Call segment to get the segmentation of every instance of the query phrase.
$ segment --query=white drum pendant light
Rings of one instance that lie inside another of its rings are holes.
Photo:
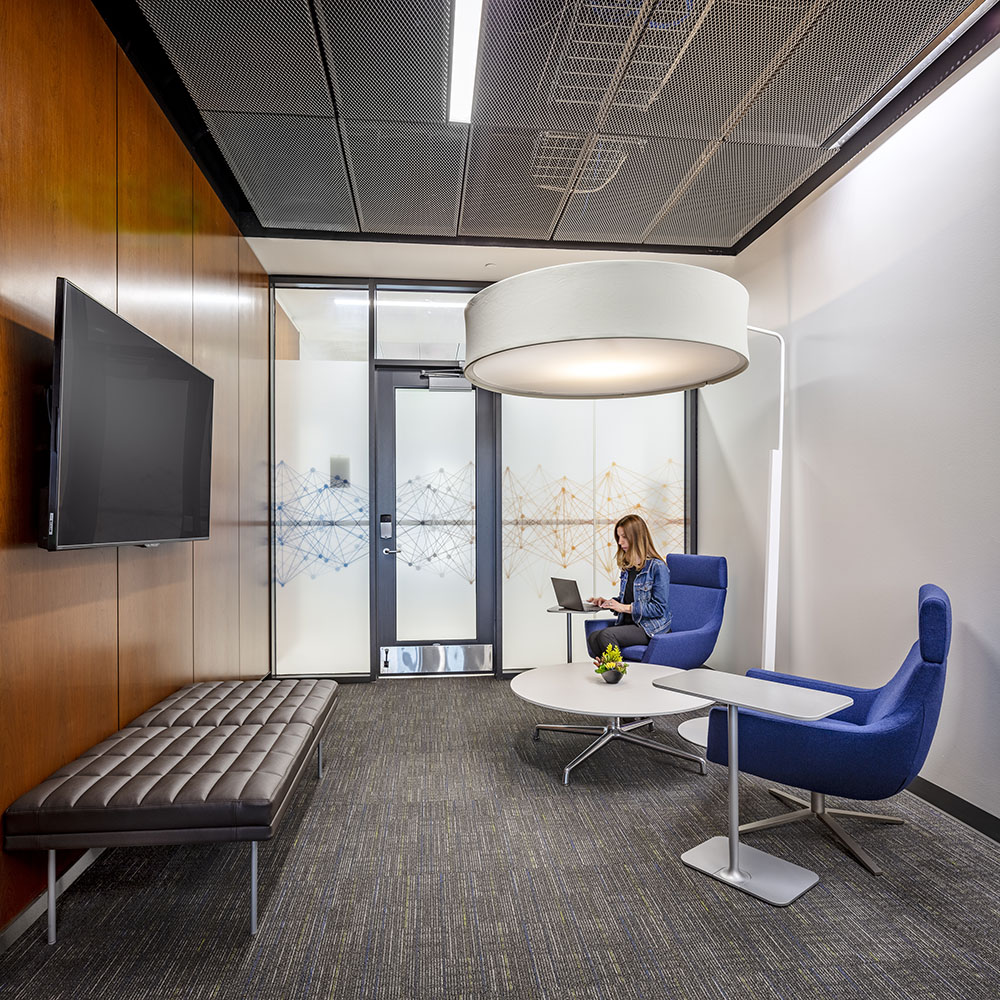
[[[466,305],[466,358],[464,375],[477,386],[496,392],[528,396],[575,398],[629,397],[684,390],[727,379],[742,372],[749,363],[747,331],[748,293],[738,281],[710,269],[669,262],[618,260],[564,264],[509,277],[481,291]]]

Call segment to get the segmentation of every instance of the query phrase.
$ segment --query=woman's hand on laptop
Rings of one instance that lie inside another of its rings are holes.
[[[586,600],[589,604],[595,605],[599,607],[603,607],[606,603],[606,599],[599,597],[591,597]]]

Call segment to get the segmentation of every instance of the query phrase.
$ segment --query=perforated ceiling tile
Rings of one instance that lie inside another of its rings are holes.
[[[599,136],[593,146],[590,163],[581,173],[555,233],[555,239],[569,241],[641,243],[647,228],[693,165],[697,144],[685,144],[662,139],[624,140],[618,137]],[[617,164],[615,171],[600,185],[610,167]]]
[[[354,122],[344,120],[341,125],[355,186],[362,229],[369,232],[456,236],[468,126],[457,124]]]
[[[742,117],[795,46],[814,24],[817,11],[828,6],[831,0],[813,0],[812,4],[791,0],[764,4],[733,0],[694,0],[681,12],[678,3],[660,5],[613,100],[608,116],[608,129],[620,134],[640,134],[682,138],[716,139],[725,136]]]
[[[856,2],[833,4],[797,49],[733,131],[732,138],[738,141],[788,141],[784,137],[799,137],[804,144],[823,144],[947,25],[967,6],[960,0],[876,0],[863,4]]]
[[[307,0],[190,0],[167,2],[136,0],[197,107],[203,111],[256,112],[332,115],[333,108]]]
[[[377,233],[592,242],[716,249],[730,247],[830,157],[824,147],[898,72],[966,9],[964,0],[484,0],[472,129],[447,123],[453,0],[213,0],[137,0],[208,124],[264,227],[356,230]],[[351,167],[344,166],[341,134]]]
[[[672,141],[690,154],[693,164],[686,176],[660,207],[660,221],[649,229],[645,243],[660,244],[730,247],[805,178],[834,155],[828,151],[794,147],[724,143],[717,146],[688,140]]]
[[[379,4],[357,0],[316,0],[317,17],[330,69],[334,76],[340,117],[355,119],[405,120],[437,123],[446,121],[451,42],[451,3],[447,0],[382,0]]]
[[[564,199],[563,193],[539,182],[539,133],[531,131],[512,132],[500,129],[483,128],[473,125],[471,132],[465,192],[460,217],[459,234],[467,236],[498,237],[544,240],[550,237]],[[581,149],[587,137],[581,136]],[[563,135],[564,142],[572,137]]]
[[[564,3],[559,0],[525,3],[514,0],[493,0],[485,6],[481,32],[479,68],[473,118],[473,125],[512,130],[533,128],[575,132],[592,130],[596,119],[595,107],[588,103],[553,103],[552,96],[554,66],[566,42],[566,33],[572,30],[577,2]],[[615,58],[607,40],[619,34],[613,25],[594,39],[593,50],[605,64]]]
[[[359,231],[336,125],[332,119],[284,116],[209,113],[205,117],[214,138],[262,225],[277,228],[303,228],[336,231]]]

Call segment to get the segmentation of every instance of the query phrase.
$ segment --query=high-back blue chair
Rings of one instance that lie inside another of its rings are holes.
[[[714,649],[722,623],[727,589],[727,563],[724,557],[703,555],[667,554],[666,561],[669,572],[668,606],[672,614],[671,631],[651,638],[649,644],[626,647],[622,652],[624,659],[689,669],[703,665]],[[586,635],[613,624],[615,620],[599,619],[584,621]]]
[[[844,829],[834,816],[839,815],[891,823],[904,822],[896,817],[826,807],[826,794],[862,800],[881,800],[902,791],[918,775],[929,750],[941,708],[951,632],[951,604],[945,591],[928,583],[920,588],[918,606],[918,638],[897,673],[881,688],[863,689],[762,670],[750,670],[747,675],[785,684],[849,695],[855,703],[826,719],[807,722],[739,710],[739,770],[810,791],[810,802],[771,788],[771,794],[796,811],[741,826],[741,834],[816,816],[872,874],[882,874],[879,864]],[[728,736],[726,710],[714,707],[710,714],[707,758],[718,764],[728,764]]]

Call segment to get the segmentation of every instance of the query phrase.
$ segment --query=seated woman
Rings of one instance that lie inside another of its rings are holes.
[[[617,544],[616,562],[621,572],[618,599],[591,597],[590,602],[617,613],[618,617],[614,625],[592,632],[587,639],[589,652],[596,659],[600,658],[606,647],[612,643],[623,649],[629,646],[648,644],[651,636],[670,631],[672,617],[668,603],[669,573],[666,563],[656,550],[647,525],[639,515],[629,514],[620,519],[615,526],[614,533]]]

